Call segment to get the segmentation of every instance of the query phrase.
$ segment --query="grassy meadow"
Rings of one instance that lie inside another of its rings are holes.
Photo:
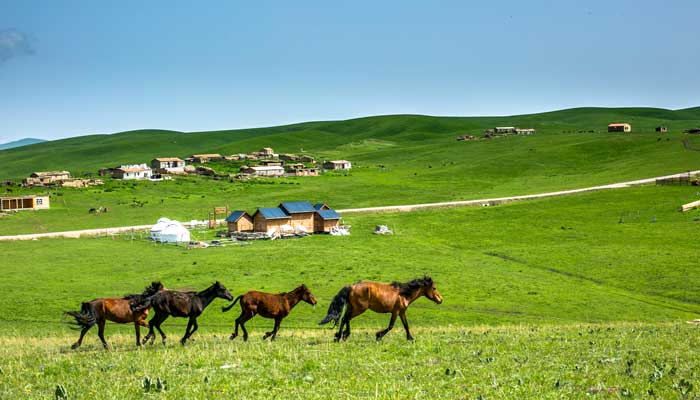
[[[148,131],[81,137],[44,143],[0,152],[0,162],[6,166],[0,173],[0,179],[18,179],[36,170],[67,169],[76,175],[123,163],[147,162],[155,156],[185,156],[199,152],[240,153],[270,146],[280,153],[305,151],[320,160],[344,158],[352,161],[354,168],[348,173],[330,173],[317,177],[304,177],[237,182],[196,177],[178,178],[170,182],[109,182],[104,186],[85,189],[42,189],[0,188],[0,194],[51,193],[51,210],[32,213],[21,213],[0,219],[0,235],[68,230],[152,223],[162,216],[184,220],[205,219],[212,207],[228,205],[232,208],[252,211],[261,206],[272,206],[287,200],[323,201],[338,209],[497,197],[583,187],[700,169],[700,153],[683,143],[682,129],[700,124],[700,109],[674,111],[651,109],[575,109],[527,116],[461,118],[414,116],[385,116],[333,122],[320,122],[251,130],[191,133]],[[537,128],[537,134],[526,137],[514,136],[468,142],[455,142],[455,136],[466,133],[481,134],[481,130],[497,125],[512,125]],[[629,120],[635,129],[631,134],[605,133],[608,121]],[[668,125],[672,133],[660,135],[653,132],[655,125]],[[96,216],[87,213],[90,208],[108,207],[110,212]]]
[[[678,205],[698,196],[698,188],[648,186],[480,208],[459,208],[405,213],[354,215],[344,218],[354,228],[351,237],[320,236],[196,250],[155,244],[130,235],[68,240],[55,239],[0,244],[6,263],[0,288],[7,299],[0,313],[2,343],[0,397],[46,398],[60,383],[73,398],[141,398],[144,378],[167,380],[167,390],[153,394],[165,398],[205,398],[234,395],[244,398],[274,397],[417,398],[613,398],[626,397],[691,398],[698,394],[698,327],[684,322],[698,317],[700,294],[695,285],[700,279],[694,240],[700,228],[700,212],[678,213]],[[172,289],[202,289],[218,278],[235,294],[251,289],[280,292],[306,282],[320,301],[316,309],[301,303],[283,323],[276,343],[259,340],[272,322],[258,317],[249,322],[250,342],[227,340],[239,307],[224,315],[219,308],[228,302],[216,300],[199,319],[200,329],[184,349],[177,341],[184,331],[186,321],[169,319],[163,326],[170,343],[133,349],[132,327],[108,324],[105,335],[113,350],[104,353],[93,330],[78,351],[68,349],[78,333],[70,330],[60,312],[79,308],[80,302],[99,296],[116,296],[137,291],[156,278]],[[345,344],[332,344],[333,330],[316,325],[338,288],[358,280],[407,280],[430,273],[446,301],[440,306],[421,298],[407,311],[417,341],[407,344],[400,323],[379,345],[373,341],[373,332],[386,326],[389,316],[367,313],[353,321],[353,334]],[[387,224],[396,231],[392,237],[371,234],[375,224]],[[205,238],[209,232],[192,232]]]
[[[698,187],[652,185],[484,207],[437,209],[414,212],[345,215],[344,223],[352,226],[352,236],[263,241],[198,249],[152,243],[142,234],[0,243],[3,303],[0,307],[0,399],[273,398],[491,399],[534,398],[700,398],[700,330],[688,321],[700,318],[698,246],[700,211],[679,212],[679,205],[700,199]],[[305,151],[321,160],[343,158],[353,161],[352,171],[308,177],[232,182],[201,177],[181,177],[165,182],[107,182],[103,187],[50,189],[51,210],[16,213],[0,218],[0,235],[147,224],[163,216],[179,220],[204,219],[214,205],[249,210],[287,200],[323,201],[338,209],[519,195],[603,184],[700,169],[700,139],[682,134],[681,130],[700,125],[700,108],[682,110],[585,108],[522,116],[461,118],[455,117],[389,116],[233,131],[189,133],[162,131],[141,131],[80,137],[0,151],[1,179],[19,179],[36,170],[69,169],[75,176],[122,163],[145,162],[156,156],[186,156],[200,152],[239,153],[270,146],[280,153]],[[250,341],[228,341],[239,307],[222,314],[226,301],[216,299],[198,320],[200,327],[185,347],[178,344],[187,321],[170,318],[162,325],[169,342],[135,349],[132,326],[107,323],[106,338],[112,349],[103,351],[94,328],[77,351],[69,350],[79,333],[70,329],[63,311],[79,309],[82,301],[139,292],[153,280],[160,280],[171,290],[202,290],[218,279],[236,295],[253,289],[271,292],[288,291],[305,282],[320,301],[316,309],[302,302],[282,324],[276,343],[260,340],[273,322],[257,317],[247,323]],[[346,343],[333,343],[333,329],[316,325],[340,287],[361,280],[404,281],[431,274],[445,301],[441,306],[420,298],[406,312],[416,341],[407,343],[401,323],[378,344],[373,333],[387,326],[389,316],[367,312],[353,321],[353,333]],[[456,135],[473,134],[497,125],[535,127],[537,135],[456,143]],[[603,133],[610,121],[632,123],[632,134]],[[48,190],[0,187],[0,194],[42,193]],[[385,237],[371,234],[376,224],[388,225],[396,233]],[[193,239],[211,239],[213,231],[193,230]],[[91,215],[89,208],[109,207],[107,214]],[[656,125],[670,126],[670,134],[653,133]],[[68,397],[53,394],[59,385]]]

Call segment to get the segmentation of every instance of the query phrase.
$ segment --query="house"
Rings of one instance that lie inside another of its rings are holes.
[[[22,196],[0,197],[0,211],[8,211],[31,210],[49,209],[50,207],[49,196],[26,195],[28,196]]]
[[[531,128],[516,128],[515,130],[515,134],[520,135],[531,135],[535,133],[536,131],[535,129]]]
[[[291,220],[291,216],[286,214],[282,209],[275,207],[277,208],[260,208],[252,215],[255,232],[268,232],[272,231],[276,232],[280,232],[283,225],[290,225]]]
[[[153,171],[160,174],[169,173],[184,173],[185,161],[180,158],[169,157],[165,158],[156,158],[152,160],[150,164]]]
[[[318,170],[315,168],[302,168],[298,169],[288,170],[286,174],[288,176],[318,176]]]
[[[608,125],[608,132],[631,132],[631,125],[627,123],[612,123]]]
[[[134,180],[138,180],[149,179],[152,174],[152,169],[145,164],[136,164],[134,165],[123,165],[119,167],[114,169],[112,176],[115,179]]]
[[[280,160],[289,161],[298,161],[299,159],[299,157],[297,155],[293,154],[280,154],[279,157]]]
[[[212,154],[196,154],[189,157],[188,159],[195,163],[202,163],[200,164],[206,163],[212,161],[219,161],[223,160],[223,156],[219,154],[214,153]]]
[[[229,234],[235,232],[249,232],[254,230],[254,223],[253,216],[244,211],[235,211],[226,218]]]
[[[318,170],[315,168],[306,168],[305,164],[299,163],[294,164],[288,164],[284,166],[287,176],[318,176]]]
[[[668,132],[668,127],[664,126],[658,126],[655,128],[655,132],[662,133],[664,133]]]
[[[67,171],[45,171],[41,172],[36,172],[32,173],[29,177],[24,179],[23,183],[30,186],[35,185],[47,185],[52,184],[66,180],[71,179],[71,174]]]
[[[336,170],[342,169],[343,170],[347,170],[351,169],[352,166],[350,162],[346,160],[334,160],[332,161],[328,161],[323,164],[323,168],[325,169]]]
[[[493,131],[494,133],[499,134],[503,134],[516,133],[516,128],[511,126],[512,127],[495,127]]]
[[[280,166],[244,166],[239,169],[243,173],[249,174],[257,176],[275,177],[284,176],[285,172],[284,168]]]
[[[299,157],[299,161],[305,163],[315,163],[315,159],[313,157],[306,155],[302,155],[304,156]]]
[[[333,227],[339,226],[340,215],[334,210],[330,209],[322,209],[317,211],[314,220],[314,232],[323,233],[329,233]]]
[[[298,201],[296,202],[283,202],[278,207],[291,217],[290,224],[295,229],[300,226],[307,232],[311,233],[314,232],[314,216],[317,211],[309,201]]]
[[[283,162],[282,161],[264,160],[265,161],[261,161],[258,163],[262,166],[282,166],[283,164]]]
[[[272,148],[266,147],[267,148],[263,148],[257,152],[261,155],[271,157],[274,155],[274,152]]]

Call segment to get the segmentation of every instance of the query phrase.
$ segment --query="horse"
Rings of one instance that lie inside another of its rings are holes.
[[[142,294],[133,294],[120,298],[98,298],[81,304],[81,311],[68,311],[63,314],[74,317],[75,321],[73,324],[77,325],[81,331],[79,339],[71,347],[71,349],[77,349],[81,344],[86,333],[96,324],[98,325],[98,335],[105,349],[109,348],[104,337],[104,329],[106,320],[112,321],[118,323],[135,323],[136,341],[137,346],[141,346],[140,337],[140,326],[148,327],[146,320],[149,312],[148,308],[137,311],[132,311],[130,305],[151,296],[160,291],[164,290],[163,285],[159,282],[152,282],[150,286],[146,287]]]
[[[248,333],[244,325],[246,321],[250,320],[257,314],[266,318],[273,318],[275,321],[273,330],[264,334],[263,341],[269,337],[274,340],[279,329],[281,322],[301,300],[314,306],[317,302],[316,299],[306,285],[302,284],[290,292],[286,293],[272,294],[256,291],[251,291],[239,296],[228,307],[222,307],[222,312],[227,312],[240,300],[242,310],[240,315],[235,321],[235,329],[229,339],[234,340],[238,335],[238,328],[241,327],[243,331],[243,340],[247,341],[248,337]]]
[[[143,344],[147,343],[150,338],[152,344],[155,338],[154,328],[158,330],[162,338],[162,343],[165,344],[166,340],[166,336],[160,326],[169,316],[178,317],[188,317],[189,319],[185,334],[180,341],[183,346],[187,340],[198,328],[196,319],[215,298],[220,298],[231,301],[233,298],[229,291],[218,281],[206,289],[200,292],[185,292],[166,290],[155,294],[143,300],[138,304],[132,305],[132,309],[139,310],[152,307],[155,313],[149,322],[149,333],[143,338]]]
[[[335,335],[335,341],[346,340],[350,334],[350,320],[356,317],[369,309],[378,313],[392,313],[388,328],[376,332],[376,340],[380,340],[393,328],[397,315],[401,318],[406,334],[407,340],[415,340],[410,332],[405,313],[409,305],[419,297],[424,296],[436,303],[441,304],[443,300],[436,288],[432,278],[426,276],[405,283],[393,282],[389,284],[374,282],[359,282],[352,285],[343,287],[334,298],[329,307],[327,316],[318,324],[322,325],[332,321],[337,325],[344,307],[345,311],[338,331]]]

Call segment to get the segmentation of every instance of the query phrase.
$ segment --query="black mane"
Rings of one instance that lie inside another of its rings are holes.
[[[163,289],[163,284],[159,281],[154,281],[149,286],[145,288],[143,293],[139,294],[130,294],[123,297],[123,299],[135,302],[139,301],[144,298],[151,296]]]
[[[409,297],[413,294],[418,290],[423,287],[432,286],[433,282],[432,278],[428,276],[425,276],[422,278],[415,279],[411,281],[403,283],[399,282],[393,282],[390,284],[391,286],[399,289],[399,294],[405,297]]]

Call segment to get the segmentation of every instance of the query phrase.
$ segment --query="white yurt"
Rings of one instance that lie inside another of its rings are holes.
[[[165,243],[190,242],[190,232],[185,228],[183,224],[178,221],[167,219],[169,218],[160,218],[150,231],[150,238],[155,241]]]

